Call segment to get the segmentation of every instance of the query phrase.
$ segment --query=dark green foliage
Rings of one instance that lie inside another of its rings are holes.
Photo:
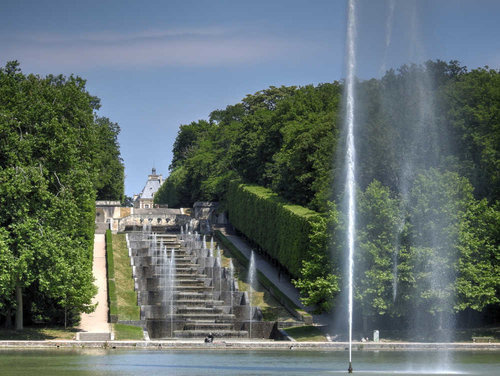
[[[14,293],[20,290],[25,298],[23,306],[28,320],[70,322],[81,312],[91,312],[94,308],[90,301],[97,290],[93,284],[92,263],[96,192],[100,191],[105,199],[121,199],[123,194],[123,172],[116,139],[119,128],[107,119],[97,118],[95,112],[99,107],[99,100],[85,91],[85,81],[78,77],[24,75],[15,61],[0,69],[0,253],[0,314],[8,323],[14,310],[20,313],[20,298]],[[22,329],[22,317],[18,316],[16,326]]]
[[[486,67],[469,71],[454,60],[448,63],[437,60],[418,65],[410,64],[388,71],[382,78],[356,82],[357,218],[356,265],[355,295],[363,316],[376,321],[378,317],[408,319],[414,309],[425,313],[423,318],[471,309],[481,311],[500,303],[500,237],[498,232],[500,187],[500,72]],[[342,84],[337,82],[317,86],[269,88],[247,96],[239,103],[212,112],[209,119],[181,126],[175,146],[171,174],[157,196],[158,203],[167,203],[171,206],[189,206],[198,200],[220,200],[228,210],[232,224],[287,268],[294,275],[304,303],[321,311],[332,308],[332,300],[344,285],[342,268],[338,260],[343,258],[343,213],[339,212],[343,196],[344,137],[340,137]],[[302,214],[285,210],[286,201],[318,212],[317,220],[307,222]],[[448,283],[431,288],[432,273],[447,276]],[[242,185],[228,184],[237,179]],[[338,188],[333,196],[330,187]]]
[[[120,129],[117,123],[111,122],[108,118],[102,117],[97,117],[95,122],[97,127],[97,138],[95,147],[97,151],[98,175],[94,185],[97,190],[97,200],[116,200],[122,202],[124,201],[124,168],[120,153],[118,141],[118,137]]]
[[[239,177],[245,182],[257,184],[271,188],[292,202],[317,210],[325,210],[331,181],[330,166],[335,150],[337,135],[337,105],[340,100],[341,87],[339,83],[316,86],[270,88],[245,97],[242,102],[210,113],[210,123],[202,120],[181,126],[173,149],[173,161],[170,167],[171,174],[157,194],[156,203],[167,204],[171,206],[191,206],[196,200],[223,200],[230,181]]]
[[[113,251],[112,234],[111,230],[106,230],[105,238],[106,244],[106,262],[107,276],[108,298],[109,314],[110,318],[110,322],[116,322],[118,313],[117,298],[115,276],[114,258]]]
[[[229,217],[232,224],[266,251],[271,257],[276,259],[294,276],[300,276],[301,261],[307,258],[309,247],[309,237],[313,230],[313,223],[320,220],[319,214],[306,208],[288,203],[270,190],[259,186],[241,184],[237,182],[232,182],[228,191],[227,202]]]
[[[330,203],[327,215],[319,218],[312,223],[312,230],[309,235],[308,255],[302,259],[302,264],[300,277],[292,282],[300,290],[301,298],[303,304],[310,307],[314,307],[315,313],[328,312],[333,306],[334,300],[340,290],[340,276],[341,274],[340,263],[341,258],[339,253],[340,244],[338,244],[340,230],[339,221],[339,214],[334,203]]]

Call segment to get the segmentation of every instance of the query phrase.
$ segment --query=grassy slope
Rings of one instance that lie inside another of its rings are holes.
[[[323,341],[328,341],[324,335],[321,330],[314,326],[308,325],[304,326],[285,328],[285,332],[294,339],[299,342],[305,341],[309,341],[313,342],[318,341],[322,342]]]
[[[126,243],[126,239],[124,234],[116,234],[112,236],[113,252],[114,276],[114,286],[116,294],[116,312],[119,320],[140,320],[140,309],[137,305],[137,295],[134,289],[134,281],[132,277],[132,269],[130,264],[130,260]],[[113,324],[113,328],[115,335],[115,339],[121,340],[127,339],[131,340],[136,339],[143,339],[143,334],[142,329],[138,327],[120,324]]]

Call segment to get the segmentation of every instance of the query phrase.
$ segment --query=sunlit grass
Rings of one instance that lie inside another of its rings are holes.
[[[317,326],[308,325],[306,326],[302,326],[286,328],[285,332],[294,339],[299,342],[322,342],[327,340],[325,336]]]
[[[140,327],[121,324],[113,324],[113,329],[115,340],[143,340],[143,331]]]
[[[0,340],[49,340],[53,339],[64,340],[70,340],[75,339],[76,333],[79,330],[75,328],[67,328],[67,329],[55,327],[51,328],[43,327],[25,327],[22,331],[18,331],[11,329],[0,329]]]
[[[140,320],[140,309],[137,305],[137,294],[134,289],[134,281],[132,277],[132,268],[130,264],[130,259],[128,252],[125,235],[123,234],[114,234],[112,242],[113,244],[113,250],[115,274],[115,280],[118,311],[118,316],[119,320]]]

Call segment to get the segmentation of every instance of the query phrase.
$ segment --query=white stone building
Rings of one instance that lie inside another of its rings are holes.
[[[161,174],[158,175],[153,167],[152,172],[149,176],[148,174],[148,179],[141,193],[137,195],[134,195],[134,208],[143,209],[149,209],[155,207],[153,202],[154,198],[154,194],[156,193],[163,183],[163,178]]]

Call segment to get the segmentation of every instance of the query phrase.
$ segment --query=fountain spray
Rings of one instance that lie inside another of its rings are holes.
[[[348,372],[352,374],[352,330],[353,308],[353,269],[355,226],[355,156],[354,133],[354,112],[355,56],[355,0],[349,0],[348,5],[348,10],[347,51],[347,58],[346,65],[347,69],[346,76],[346,115],[347,137],[347,182],[348,210],[348,226],[347,230],[348,250],[348,305],[349,345],[349,363]]]

